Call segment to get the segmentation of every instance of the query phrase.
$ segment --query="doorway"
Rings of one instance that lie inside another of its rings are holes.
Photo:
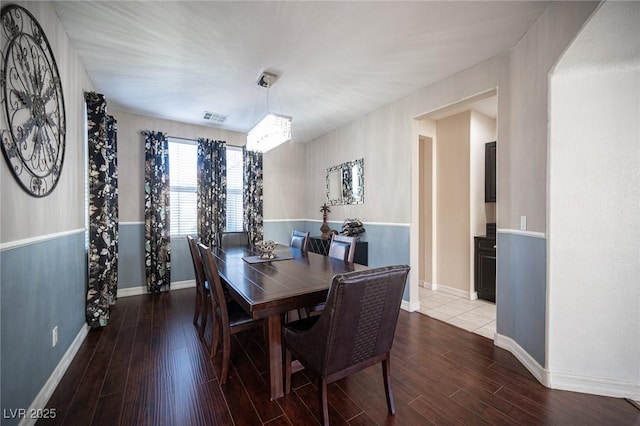
[[[495,304],[478,299],[475,284],[475,250],[474,237],[485,235],[487,228],[495,230],[496,216],[496,202],[485,202],[485,144],[496,140],[497,130],[497,91],[493,91],[428,114],[419,118],[418,167],[418,272],[420,312],[490,338],[495,334]]]

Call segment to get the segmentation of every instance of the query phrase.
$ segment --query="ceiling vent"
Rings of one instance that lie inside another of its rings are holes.
[[[218,123],[222,123],[226,120],[227,116],[222,114],[214,113],[208,111],[204,111],[202,119],[209,121],[212,121]]]

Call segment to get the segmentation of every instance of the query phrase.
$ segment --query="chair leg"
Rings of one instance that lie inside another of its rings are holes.
[[[207,295],[203,295],[202,300],[201,298],[202,313],[202,317],[200,326],[199,331],[199,335],[202,340],[204,337],[204,333],[206,329],[206,326],[208,318],[208,304],[206,299]],[[213,317],[212,320],[214,319]]]
[[[391,387],[390,364],[390,354],[387,354],[387,358],[382,361],[382,366],[384,383],[387,403],[388,408],[388,412],[393,415],[395,414],[395,408],[393,395]]]
[[[196,326],[198,325],[197,321],[200,314],[201,303],[202,303],[200,292],[196,291],[195,307],[193,320],[193,324]]]
[[[219,321],[216,321],[215,314],[212,314],[212,323],[213,333],[210,358],[215,358],[217,351],[218,344],[220,337],[220,330]]]
[[[285,395],[289,394],[291,389],[291,371],[292,355],[288,348],[285,346],[284,351],[285,349]]]
[[[327,382],[325,377],[320,377],[318,380],[318,385],[319,399],[321,411],[321,424],[324,426],[328,426],[329,424],[328,406],[327,391]]]
[[[230,360],[230,351],[231,341],[229,333],[223,332],[223,347],[222,349],[223,353],[222,370],[220,380],[221,385],[223,385],[227,382]]]

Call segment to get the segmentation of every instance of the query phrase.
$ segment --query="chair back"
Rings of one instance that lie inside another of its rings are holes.
[[[350,367],[387,353],[391,350],[406,280],[410,269],[408,265],[396,265],[336,275],[332,281],[325,308],[316,323],[306,332],[310,335],[304,340],[314,346],[305,352],[307,360],[311,365],[312,369],[326,376],[342,371]]]
[[[204,290],[206,278],[205,279],[204,272],[201,257],[198,249],[197,242],[196,238],[187,235],[187,239],[189,246],[192,260],[195,274],[196,284],[197,291],[200,293]]]
[[[209,284],[214,307],[214,315],[217,313],[224,329],[229,327],[229,320],[226,299],[225,301],[224,291],[213,254],[209,247],[201,243],[197,245],[198,247],[202,261],[205,277]]]
[[[350,262],[352,263],[354,260],[356,245],[356,238],[342,235],[333,235],[330,245],[328,256]]]
[[[298,249],[304,252],[308,252],[309,239],[310,233],[297,230],[294,230],[291,237],[290,246],[291,247]]]
[[[250,246],[248,233],[245,231],[240,231],[238,232],[225,232],[221,233],[220,240],[220,246],[224,248],[229,247],[248,247]]]

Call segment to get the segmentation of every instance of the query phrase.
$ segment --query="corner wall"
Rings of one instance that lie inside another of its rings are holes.
[[[548,304],[548,366],[551,387],[577,390],[640,400],[640,81],[640,2],[606,2],[599,8],[561,60],[550,78],[549,241]]]
[[[84,317],[86,294],[86,262],[84,193],[85,171],[85,130],[84,92],[94,89],[51,4],[47,2],[16,2],[31,12],[44,30],[52,49],[62,81],[67,125],[65,157],[58,185],[48,197],[32,198],[17,185],[4,159],[0,160],[0,311],[0,406],[2,410],[28,409],[50,378],[78,335],[86,331]],[[52,328],[58,326],[58,344],[52,348]],[[2,418],[2,425],[18,424],[17,418]],[[6,123],[2,122],[0,128],[6,128]]]

